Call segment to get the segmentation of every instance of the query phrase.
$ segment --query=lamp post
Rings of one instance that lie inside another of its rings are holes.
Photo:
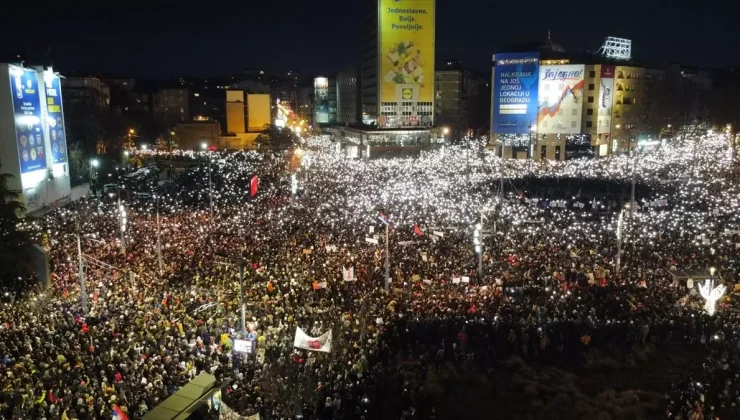
[[[475,246],[475,251],[478,256],[478,275],[481,276],[483,271],[482,258],[483,243],[482,240],[482,222],[483,214],[481,210],[481,222],[475,225],[473,237],[473,241]]]
[[[164,269],[162,255],[162,251],[160,233],[160,229],[159,206],[159,201],[160,197],[159,194],[155,194],[156,216],[156,228],[157,250],[157,254],[159,273],[161,277],[164,273]]]
[[[81,240],[79,232],[79,219],[77,225],[76,240],[77,244],[78,258],[78,264],[79,274],[78,278],[80,290],[80,301],[82,309],[83,314],[87,314],[87,298],[85,286],[84,271],[83,259],[81,247]]]
[[[97,168],[99,164],[98,160],[94,158],[90,160],[90,183],[92,186],[93,180],[93,173],[94,169],[92,168]]]
[[[389,291],[390,279],[390,274],[389,269],[390,271],[389,254],[389,224],[390,223],[386,222],[385,243],[385,255],[384,268],[385,274],[384,285],[384,289],[386,292]]]

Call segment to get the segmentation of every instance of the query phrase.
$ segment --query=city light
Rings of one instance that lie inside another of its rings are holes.
[[[205,142],[202,142],[201,145],[200,144],[202,150],[207,150],[208,146],[209,145]]]
[[[141,146],[141,150],[146,151],[148,148],[149,147],[145,144],[142,144]]]
[[[96,159],[92,159],[91,162],[91,166],[97,168],[99,164],[99,161]]]

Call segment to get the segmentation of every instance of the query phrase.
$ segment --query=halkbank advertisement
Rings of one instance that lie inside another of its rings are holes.
[[[379,20],[380,56],[381,102],[398,102],[403,101],[434,102],[435,0],[380,0]]]

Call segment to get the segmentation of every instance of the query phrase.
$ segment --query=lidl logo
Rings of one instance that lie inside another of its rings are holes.
[[[403,90],[402,88],[402,98],[405,99],[412,99],[413,93],[412,89],[408,88],[404,88]]]

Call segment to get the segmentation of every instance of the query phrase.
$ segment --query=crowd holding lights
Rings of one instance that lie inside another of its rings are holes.
[[[331,143],[316,137],[305,140],[296,170],[286,171],[290,158],[273,152],[172,152],[202,165],[176,182],[178,189],[120,206],[87,199],[22,226],[45,239],[51,256],[53,285],[47,292],[0,307],[0,417],[109,419],[116,408],[137,419],[202,371],[232,381],[223,394],[224,406],[245,416],[258,414],[263,418],[375,418],[390,397],[385,377],[399,372],[407,395],[394,418],[411,417],[418,409],[425,376],[413,369],[398,370],[398,351],[443,361],[463,356],[486,335],[501,358],[516,352],[526,358],[564,355],[614,341],[674,341],[706,343],[707,357],[701,377],[677,384],[666,407],[668,418],[701,410],[724,420],[740,417],[740,394],[728,374],[740,368],[734,349],[740,342],[732,284],[737,280],[740,236],[740,194],[725,136],[713,133],[700,139],[678,140],[650,153],[566,162],[502,161],[484,150],[443,149],[417,159],[355,160],[342,156]],[[334,338],[330,354],[293,349],[296,326],[315,338],[331,330]],[[233,340],[241,337],[241,302],[258,351],[244,359],[233,351]],[[689,288],[673,279],[675,271],[704,271],[717,266],[705,286]],[[643,191],[627,216],[623,211],[633,179]],[[619,182],[627,196],[599,195],[606,182]],[[389,236],[388,255],[383,250],[381,229]],[[388,260],[390,291],[383,290]],[[575,418],[597,418],[590,413],[574,413]],[[237,265],[244,270],[244,285],[239,279]]]

